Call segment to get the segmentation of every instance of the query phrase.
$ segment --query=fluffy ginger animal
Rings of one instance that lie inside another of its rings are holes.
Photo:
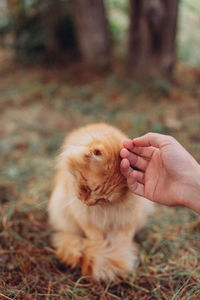
[[[49,211],[50,223],[56,231],[53,238],[53,243],[55,247],[57,257],[64,263],[73,267],[81,264],[82,275],[90,275],[97,280],[113,280],[117,276],[122,276],[128,273],[133,272],[137,258],[137,246],[133,240],[134,235],[144,224],[148,215],[152,212],[153,204],[149,201],[130,192],[127,186],[126,181],[120,172],[120,151],[126,135],[116,128],[106,124],[101,123],[97,124],[92,124],[73,131],[66,139],[59,155],[55,185],[49,204]]]

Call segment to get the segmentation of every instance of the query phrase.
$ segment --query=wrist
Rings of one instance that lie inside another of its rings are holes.
[[[200,214],[200,166],[199,163],[196,169],[189,177],[189,179],[186,185],[185,186],[186,191],[182,200],[182,205],[193,210]]]

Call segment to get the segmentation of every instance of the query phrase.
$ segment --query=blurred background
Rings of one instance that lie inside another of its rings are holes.
[[[150,131],[173,135],[200,163],[200,2],[196,0],[70,0],[0,0],[0,121],[1,151],[0,196],[0,250],[0,270],[0,298],[4,295],[13,299],[40,299],[40,293],[50,299],[64,295],[70,299],[93,299],[99,294],[106,295],[107,299],[150,299],[147,291],[151,291],[153,299],[170,299],[175,295],[188,295],[189,299],[198,299],[200,288],[199,274],[200,270],[199,243],[200,222],[197,214],[185,209],[159,207],[158,214],[149,222],[149,231],[153,232],[148,244],[145,239],[141,241],[144,250],[141,255],[141,262],[138,272],[154,274],[152,281],[138,277],[134,286],[134,278],[126,282],[126,288],[121,284],[104,289],[96,286],[88,297],[88,286],[82,286],[82,294],[75,284],[81,274],[76,270],[66,282],[65,273],[51,254],[46,209],[51,190],[56,156],[66,134],[75,128],[92,122],[103,121],[114,125],[123,130],[132,138]],[[156,267],[162,263],[172,269],[161,268],[171,279],[163,283]],[[153,261],[148,258],[149,248],[153,249]],[[32,261],[24,254],[24,249],[32,256]],[[59,294],[53,298],[48,297],[50,292]],[[39,257],[35,253],[42,249]],[[53,279],[54,285],[48,286]],[[137,287],[143,285],[143,290]],[[185,264],[185,257],[189,258]]]

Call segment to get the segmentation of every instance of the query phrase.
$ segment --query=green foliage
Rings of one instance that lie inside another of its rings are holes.
[[[127,2],[126,4],[124,0],[105,0],[105,4],[107,4],[109,6],[113,8],[114,7],[124,12],[127,12]]]
[[[75,44],[74,30],[72,21],[71,20],[71,12],[70,1],[57,0],[59,1],[51,0],[45,0],[41,1],[37,0],[26,0],[18,2],[18,6],[13,9],[10,6],[10,11],[4,12],[0,22],[0,35],[4,35],[7,33],[12,33],[13,39],[13,46],[19,58],[23,60],[40,61],[46,58],[50,58],[55,57],[57,53],[68,50],[72,50]]]
[[[180,4],[181,4],[181,6],[189,10],[189,11],[196,12],[197,10],[198,9],[194,6],[196,5],[191,4],[191,2],[189,2],[186,0],[182,0]]]
[[[182,0],[181,3],[179,13],[178,36],[178,41],[177,45],[178,51],[178,55],[179,59],[185,62],[195,66],[196,65],[200,66],[200,33],[199,35],[200,27],[199,23],[200,17],[200,0],[194,0],[193,1],[187,0]]]
[[[0,35],[7,34],[5,33],[9,32],[12,28],[11,18],[7,17],[8,18],[0,18]]]
[[[118,0],[105,0],[104,2],[106,7],[108,18],[109,29],[110,31],[111,36],[116,44],[116,46],[119,46],[121,38],[122,40],[127,30],[129,19],[128,1]]]

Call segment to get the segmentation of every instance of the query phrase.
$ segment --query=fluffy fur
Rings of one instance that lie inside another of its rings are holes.
[[[90,275],[97,280],[101,279],[105,280],[109,279],[113,279],[117,276],[133,271],[137,256],[137,248],[133,240],[135,233],[144,225],[147,216],[152,210],[152,205],[150,201],[135,195],[131,193],[128,189],[125,178],[120,174],[120,158],[119,154],[122,147],[123,140],[127,137],[121,131],[109,125],[103,124],[92,124],[74,131],[65,140],[58,162],[58,168],[55,182],[55,186],[50,200],[49,209],[50,221],[53,227],[56,231],[53,241],[58,258],[65,263],[74,267],[81,263],[82,275]]]

